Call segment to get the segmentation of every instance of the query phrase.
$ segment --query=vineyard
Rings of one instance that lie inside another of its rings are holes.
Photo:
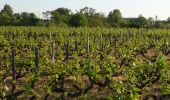
[[[57,28],[27,27],[0,27],[0,99],[21,99],[32,100],[36,99],[40,100],[67,99],[90,99],[129,100],[147,99],[151,98],[156,99],[163,99],[170,98],[170,30],[164,29],[137,29],[115,28]]]

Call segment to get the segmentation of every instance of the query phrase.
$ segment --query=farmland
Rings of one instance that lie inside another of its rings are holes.
[[[0,27],[0,99],[42,99],[46,100],[57,99],[104,99],[127,100],[155,98],[159,99],[166,98],[170,93],[170,30],[166,29],[156,29],[114,28],[59,28],[53,27],[49,28],[41,27]]]

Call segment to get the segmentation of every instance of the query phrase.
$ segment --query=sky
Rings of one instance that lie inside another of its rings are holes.
[[[170,18],[170,0],[0,0],[0,9],[2,9],[5,4],[9,4],[13,9],[13,10],[15,13],[27,11],[25,12],[34,12],[38,17],[42,17],[42,12],[54,10],[60,7],[65,7],[70,9],[74,12],[86,6],[96,9],[97,12],[101,12],[105,14],[106,15],[111,11],[112,11],[115,9],[119,9],[121,12],[123,17],[138,17],[141,13],[145,18],[151,17],[155,18],[155,16],[158,16],[158,19],[162,20],[166,20],[169,16]]]

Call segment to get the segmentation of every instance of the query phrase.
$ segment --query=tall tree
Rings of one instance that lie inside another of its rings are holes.
[[[14,16],[13,20],[14,18],[14,24],[12,25],[19,26],[21,25],[21,15],[19,13],[15,13]]]
[[[2,8],[1,13],[5,13],[10,16],[14,15],[13,14],[13,11],[11,6],[7,4],[5,6],[4,4],[3,10]]]
[[[121,25],[122,21],[123,20],[122,15],[120,11],[121,10],[116,9],[114,10],[110,12],[109,11],[108,18],[108,24],[109,22],[111,26],[115,27],[119,27]]]
[[[4,25],[6,26],[11,25],[12,21],[11,23],[11,17],[5,13],[1,13],[0,16],[0,24],[1,26]]]
[[[39,20],[35,14],[34,13],[22,12],[21,15],[21,25],[26,26],[36,26]]]
[[[150,17],[148,19],[147,27],[149,28],[153,28],[155,23],[154,20],[154,18]]]
[[[79,13],[81,13],[85,15],[88,20],[88,26],[91,27],[100,27],[104,26],[104,21],[105,19],[104,14],[98,12],[97,13],[95,9],[87,7],[83,7],[85,8],[80,9]]]
[[[91,17],[95,15],[96,14],[96,10],[92,8],[87,7],[83,7],[85,8],[80,9],[80,13],[82,13],[86,15],[87,17]]]
[[[147,19],[141,15],[139,15],[137,19],[136,26],[140,28],[142,27],[146,27],[148,23]]]
[[[54,22],[56,22],[54,23],[59,26],[62,25],[66,24],[64,25],[68,24],[69,19],[71,14],[72,13],[70,9],[64,8],[59,8],[53,11],[51,11],[51,20]]]
[[[167,21],[170,22],[170,17],[168,17]]]
[[[12,25],[13,23],[13,11],[11,6],[10,8],[10,6],[6,4],[5,6],[4,4],[4,6],[0,13],[0,25]]]
[[[77,13],[73,15],[72,16],[69,21],[69,25],[75,27],[84,27],[88,25],[88,20],[86,16],[84,14],[80,13]]]

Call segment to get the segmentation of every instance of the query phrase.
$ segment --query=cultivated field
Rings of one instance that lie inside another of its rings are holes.
[[[93,100],[97,99],[122,100],[154,99],[165,99],[170,98],[170,30],[162,29],[139,29],[111,28],[110,29],[104,28],[53,28],[31,27],[0,27],[0,99],[23,99],[27,100],[32,99],[44,100],[67,99]]]

